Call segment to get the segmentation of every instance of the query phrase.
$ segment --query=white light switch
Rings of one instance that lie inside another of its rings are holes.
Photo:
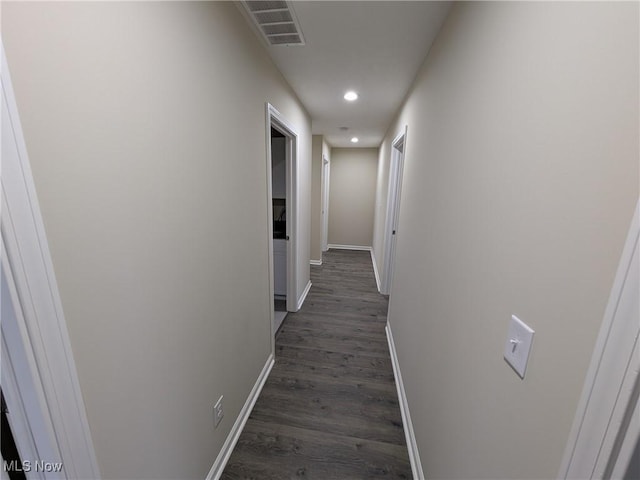
[[[504,358],[518,374],[523,379],[535,331],[514,315],[512,315],[504,350]]]

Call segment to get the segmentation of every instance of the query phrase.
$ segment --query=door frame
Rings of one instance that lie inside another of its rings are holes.
[[[58,465],[55,472],[32,471],[31,475],[44,479],[59,479],[64,466],[56,439],[56,434],[48,408],[41,382],[36,381],[38,374],[38,367],[32,352],[25,347],[25,339],[29,335],[24,330],[25,323],[21,308],[15,308],[21,304],[17,294],[15,281],[8,262],[0,262],[0,286],[1,327],[0,368],[4,395],[8,412],[7,418],[22,464],[14,465],[9,464],[9,469],[20,469],[28,473],[37,461],[44,461],[52,465]],[[2,258],[6,258],[5,243],[1,241]],[[3,472],[6,467],[3,463]]]
[[[640,308],[640,244],[640,202],[639,198],[622,253],[599,334],[597,338],[581,396],[566,446],[558,478],[563,479],[579,478],[584,479],[623,478],[637,441],[640,437],[640,425],[638,396],[640,388],[640,326],[638,322],[638,312]]]
[[[395,255],[401,196],[403,171],[404,167],[404,159],[406,150],[407,134],[408,127],[406,125],[404,130],[397,135],[392,142],[390,163],[389,168],[389,174],[385,230],[385,247],[383,280],[381,287],[381,293],[386,294],[390,294],[395,260]]]
[[[322,155],[322,173],[321,177],[322,187],[322,196],[321,200],[322,204],[321,206],[322,210],[322,241],[321,248],[322,252],[326,252],[328,249],[328,226],[329,204],[330,178],[330,160],[324,155]]]
[[[268,226],[269,274],[269,294],[270,302],[273,303],[274,293],[273,237],[272,184],[271,133],[271,127],[282,133],[286,139],[285,151],[286,155],[286,234],[288,236],[287,247],[287,311],[292,312],[297,311],[297,272],[298,204],[299,195],[298,188],[298,170],[297,166],[298,152],[298,134],[286,119],[274,106],[266,102],[266,146]],[[272,307],[271,310],[272,338],[275,334],[275,321]]]
[[[24,354],[28,364],[12,365],[19,385],[5,392],[5,398],[19,399],[22,410],[32,417],[27,420],[33,425],[38,422],[37,415],[41,416],[45,432],[48,428],[53,438],[52,451],[57,451],[64,466],[64,473],[71,478],[100,478],[96,457],[66,323],[35,187],[4,48],[0,41],[1,59],[0,77],[2,89],[2,160],[0,179],[2,211],[0,217],[2,252],[1,262],[11,299],[0,299],[12,302],[16,314],[14,319],[2,318],[2,336],[7,345],[16,345]],[[38,399],[20,397],[16,387],[23,391],[30,385],[34,386]],[[32,427],[31,432],[39,436],[35,441],[48,441],[42,431]],[[24,431],[15,442],[26,443],[35,440],[26,438]],[[10,362],[18,361],[14,350],[2,353],[12,355]]]

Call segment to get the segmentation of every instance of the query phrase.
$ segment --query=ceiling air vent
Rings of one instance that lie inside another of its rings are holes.
[[[269,45],[275,46],[279,45],[288,46],[305,44],[297,19],[289,2],[285,1],[255,0],[253,1],[248,0],[241,2],[245,8],[256,27]]]

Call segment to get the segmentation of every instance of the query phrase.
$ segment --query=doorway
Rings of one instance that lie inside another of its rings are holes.
[[[404,159],[407,127],[405,130],[395,138],[392,144],[391,159],[389,170],[389,184],[387,200],[386,225],[385,232],[385,261],[384,278],[381,293],[389,295],[391,290],[395,257],[396,243],[398,232],[398,227]]]
[[[269,246],[270,268],[270,287],[272,307],[272,335],[276,334],[288,312],[297,310],[296,286],[297,204],[297,134],[280,113],[271,105],[267,103],[267,149]]]
[[[276,128],[271,127],[271,166],[272,178],[271,183],[272,187],[273,237],[273,267],[274,303],[274,328],[276,332],[287,315],[287,242],[288,238],[287,231],[287,209],[288,203],[286,186],[287,182],[287,157],[286,153],[287,147],[287,137]]]

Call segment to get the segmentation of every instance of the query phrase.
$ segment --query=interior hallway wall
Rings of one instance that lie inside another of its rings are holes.
[[[408,124],[399,234],[389,317],[426,478],[556,478],[629,225],[638,197],[639,163],[639,7],[637,3],[604,3],[469,2],[456,3],[382,146],[381,157],[388,163],[392,138]],[[516,314],[536,331],[526,376],[522,381],[502,358],[510,315]]]
[[[225,2],[2,2],[2,39],[6,50],[36,186],[102,478],[205,478],[271,351],[270,299],[268,284],[268,219],[265,102],[272,103],[299,133],[299,180],[300,201],[298,294],[309,281],[311,150],[311,120],[234,4]],[[223,394],[225,417],[214,430],[212,405]]]
[[[328,244],[371,247],[372,243],[377,170],[378,166],[378,148],[333,148],[332,152],[330,176],[329,219]]]

